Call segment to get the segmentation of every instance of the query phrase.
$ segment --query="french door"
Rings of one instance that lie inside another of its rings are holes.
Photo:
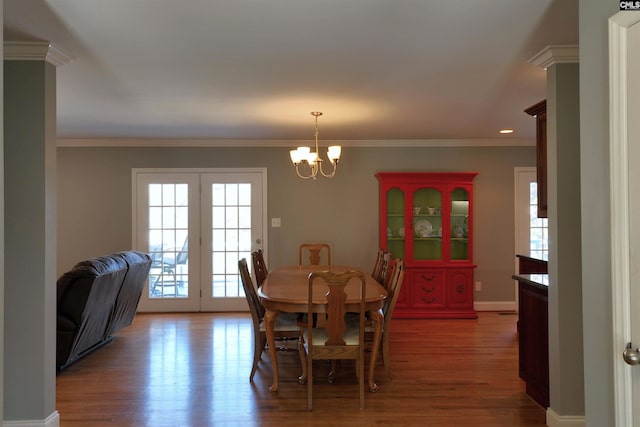
[[[133,169],[133,247],[149,253],[153,261],[148,281],[139,304],[139,311],[238,311],[247,309],[238,270],[238,259],[249,258],[251,251],[263,248],[266,240],[266,169],[247,169],[167,170]]]

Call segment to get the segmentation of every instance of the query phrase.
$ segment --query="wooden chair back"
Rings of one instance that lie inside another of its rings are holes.
[[[360,391],[360,409],[364,409],[364,346],[366,283],[364,274],[360,271],[349,271],[341,273],[325,271],[312,272],[309,276],[308,310],[307,319],[311,319],[313,314],[313,302],[321,295],[326,296],[327,306],[327,319],[323,328],[314,327],[312,322],[307,322],[303,343],[300,347],[301,361],[306,368],[303,372],[302,380],[306,379],[308,388],[308,409],[312,411],[313,360],[355,359]],[[357,325],[346,321],[346,303],[347,295],[344,288],[352,280],[358,281],[359,299],[358,311],[359,321]]]
[[[249,271],[247,262],[245,258],[243,258],[238,263],[241,280],[244,292],[247,300],[254,325],[254,326],[258,331],[260,328],[260,323],[261,323],[265,313],[265,309],[260,303],[255,286],[254,285]]]
[[[331,265],[331,248],[329,244],[323,243],[314,244],[308,243],[302,243],[299,248],[299,265],[303,265],[303,255],[305,252],[308,253],[308,259],[309,265]],[[322,258],[323,259],[321,255],[323,250],[326,251],[326,263],[322,263]]]
[[[395,259],[392,264],[393,264],[387,286],[388,296],[383,307],[383,313],[385,317],[385,324],[390,323],[391,317],[399,295],[400,293],[405,271],[405,265],[403,259]]]
[[[251,253],[253,267],[256,279],[256,283],[257,287],[260,287],[266,278],[268,274],[268,270],[265,262],[264,257],[263,251],[260,249]]]
[[[378,249],[373,269],[371,274],[373,278],[377,281],[379,281],[378,278],[379,278],[382,265],[383,257],[386,251],[382,249]]]
[[[391,253],[385,252],[382,257],[381,264],[379,268],[379,272],[378,276],[374,276],[375,279],[386,288],[388,288],[390,275],[391,259]]]

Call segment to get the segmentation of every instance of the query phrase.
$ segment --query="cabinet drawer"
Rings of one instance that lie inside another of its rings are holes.
[[[444,271],[438,270],[415,270],[412,275],[412,279],[413,301],[415,305],[425,305],[431,307],[443,307],[445,303],[445,276]]]

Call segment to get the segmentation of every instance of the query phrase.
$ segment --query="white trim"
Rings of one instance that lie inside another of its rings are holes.
[[[628,145],[627,125],[627,30],[634,24],[640,21],[640,14],[621,12],[609,19],[609,65],[610,117],[610,181],[611,205],[610,209],[611,221],[611,274],[613,326],[612,359],[613,357],[615,421],[618,427],[633,425],[632,381],[629,366],[624,363],[621,355],[627,342],[631,342],[630,305],[629,255],[628,180],[627,149]]]
[[[55,411],[43,420],[6,420],[2,422],[2,427],[59,427],[60,423],[59,412]]]
[[[548,427],[583,427],[587,424],[584,416],[580,416],[560,415],[558,414],[550,408],[548,408],[546,414],[546,423]]]
[[[59,138],[57,142],[57,147],[286,147],[291,148],[303,145],[311,145],[314,141],[302,140],[244,140],[222,139],[165,139],[157,138],[121,139],[115,138],[93,139],[71,139]],[[535,146],[535,139],[524,139],[513,138],[509,139],[486,139],[432,140],[324,140],[322,145],[341,145],[345,147],[471,147],[522,147]]]
[[[517,305],[515,301],[474,301],[474,307],[475,311],[491,311],[508,312],[517,311]]]
[[[541,68],[546,69],[552,65],[560,63],[575,63],[579,62],[579,48],[575,45],[552,45],[544,48],[529,59],[529,62]]]
[[[176,173],[180,174],[185,173],[197,173],[195,174],[208,173],[263,173],[266,178],[267,170],[268,169],[260,167],[249,167],[245,168],[132,168],[132,177],[136,174],[151,173],[149,174],[166,173]]]
[[[23,41],[4,41],[4,60],[10,60],[17,61],[21,60],[26,61],[45,61],[50,63],[55,66],[63,65],[75,59],[65,52],[47,42]]]

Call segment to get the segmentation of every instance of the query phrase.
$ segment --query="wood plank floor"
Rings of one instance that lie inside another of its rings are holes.
[[[320,362],[314,370],[314,411],[309,413],[306,408],[306,386],[298,383],[299,359],[297,352],[278,352],[281,378],[279,392],[270,394],[271,372],[268,351],[264,354],[253,384],[248,381],[252,357],[251,321],[248,314],[138,314],[132,325],[117,334],[114,341],[68,368],[57,376],[57,405],[62,427],[129,426],[171,427],[320,425],[327,426],[369,426],[374,425],[419,426],[530,427],[545,426],[545,411],[524,393],[524,383],[518,377],[516,315],[482,312],[477,320],[393,320],[391,337],[393,381],[384,382],[384,368],[379,364],[376,369],[376,380],[381,389],[376,393],[367,393],[365,411],[358,410],[358,389],[354,379],[353,365],[346,361],[339,366],[336,383],[326,383],[327,362]]]

